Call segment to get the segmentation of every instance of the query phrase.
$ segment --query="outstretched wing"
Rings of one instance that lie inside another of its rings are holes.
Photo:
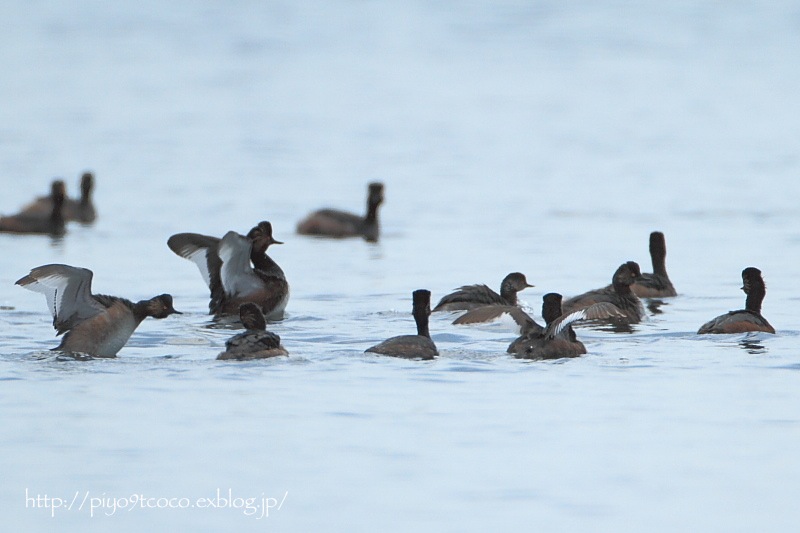
[[[562,316],[552,322],[547,328],[545,332],[545,337],[551,339],[562,333],[568,326],[575,322],[583,320],[591,320],[615,318],[625,318],[626,316],[618,307],[611,303],[607,302],[599,302],[585,308]]]
[[[169,247],[174,253],[195,263],[208,287],[213,290],[215,284],[218,280],[221,263],[220,259],[217,253],[217,248],[220,241],[219,238],[193,233],[180,233],[172,236],[168,239],[167,243]]]
[[[35,268],[27,275],[18,280],[16,284],[32,291],[44,294],[47,300],[48,306],[53,318],[53,325],[59,334],[71,329],[75,324],[92,317],[103,311],[104,307],[91,296],[91,283],[93,274],[90,270],[61,264],[51,264]]]
[[[256,281],[250,261],[252,241],[246,237],[230,230],[225,234],[220,242],[218,251],[222,264],[220,272],[221,283],[226,295],[236,295],[249,292]]]
[[[434,309],[434,311],[439,310],[444,306],[451,304],[460,304],[458,303],[485,305],[495,305],[493,304],[503,305],[507,303],[500,295],[486,285],[480,284],[474,285],[466,285],[459,288],[455,291],[442,297]]]
[[[518,306],[500,305],[486,305],[468,311],[453,321],[453,325],[459,325],[489,322],[500,318],[504,315],[510,316],[520,327],[520,331],[524,334],[536,330],[542,330],[541,326],[534,321],[529,315]]]

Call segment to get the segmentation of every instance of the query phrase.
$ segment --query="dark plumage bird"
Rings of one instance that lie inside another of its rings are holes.
[[[38,212],[21,212],[13,216],[0,217],[0,232],[4,232],[24,234],[46,234],[54,236],[59,236],[65,233],[64,205],[65,199],[65,186],[63,181],[57,180],[51,183],[51,193],[49,197],[49,210]]]
[[[281,268],[265,253],[270,245],[283,243],[273,238],[271,223],[262,221],[248,232],[246,237],[232,231],[225,234],[222,239],[193,233],[182,233],[171,236],[167,242],[171,250],[178,255],[194,262],[198,267],[211,292],[210,313],[216,315],[238,315],[241,304],[251,302],[258,304],[269,321],[282,319],[289,297],[289,285]]]
[[[226,342],[226,350],[218,355],[217,360],[247,360],[268,358],[277,356],[288,355],[288,353],[281,344],[280,338],[277,334],[267,331],[265,318],[258,305],[251,302],[240,305],[240,319],[246,330],[245,332],[235,335]]]
[[[521,336],[510,344],[507,351],[519,358],[532,359],[555,359],[579,356],[586,353],[586,348],[577,338],[572,326],[574,322],[582,320],[597,320],[623,317],[624,315],[616,306],[608,302],[599,302],[577,311],[567,314],[562,314],[562,295],[555,293],[544,294],[542,313],[547,325],[546,329],[537,332],[532,331]]]
[[[518,292],[534,285],[529,285],[523,273],[515,272],[507,275],[501,283],[500,295],[487,286],[482,284],[469,285],[463,286],[453,292],[442,297],[433,311],[447,311],[468,310],[488,306],[517,306],[518,302],[517,297]],[[506,311],[499,308],[494,316],[490,317],[490,311],[486,310],[486,318],[479,320],[479,316],[475,316],[473,322],[492,320]]]
[[[756,331],[768,332],[774,334],[775,330],[761,314],[761,307],[766,292],[766,288],[760,270],[754,267],[747,267],[742,272],[743,285],[742,289],[746,295],[745,309],[732,311],[717,317],[700,327],[698,334],[709,334],[738,333]]]
[[[433,359],[438,353],[437,349],[430,336],[428,325],[430,310],[430,299],[431,293],[427,290],[421,289],[413,292],[412,297],[413,301],[412,312],[417,328],[417,335],[403,335],[390,338],[366,350],[366,351],[383,355],[413,359]]]
[[[94,222],[96,218],[96,210],[93,203],[92,196],[94,185],[94,175],[90,172],[86,172],[82,175],[80,183],[81,195],[78,200],[69,199],[65,205],[66,209],[65,214],[67,220],[72,220],[86,224]]]
[[[134,303],[124,298],[91,293],[92,270],[60,264],[51,264],[35,268],[27,275],[18,280],[16,284],[30,290],[44,294],[53,317],[53,323],[58,335],[67,332],[61,343],[55,350],[71,353],[81,353],[96,357],[114,357],[125,344],[138,326],[146,317],[163,318],[179,312],[174,309],[171,295],[164,294]]]
[[[538,324],[520,309],[519,313],[525,314],[511,314],[512,318],[520,325],[520,336],[509,345],[507,353],[524,353],[526,345],[537,339],[543,338],[546,328]],[[543,295],[542,316],[545,321],[546,326],[549,325],[561,315],[561,303],[562,299],[561,294],[551,293]]]
[[[310,214],[297,225],[297,234],[339,238],[359,236],[370,242],[377,242],[379,238],[378,210],[384,199],[382,183],[370,183],[368,187],[367,208],[366,216],[362,216],[335,209],[321,209]]]
[[[92,199],[92,194],[94,186],[94,176],[91,172],[86,172],[82,175],[80,183],[81,195],[79,199],[65,198],[63,206],[63,215],[65,221],[74,221],[86,224],[96,221],[96,211]],[[34,202],[33,202],[24,207],[22,213],[40,216],[51,212],[53,204],[51,196],[38,197]]]
[[[608,302],[615,305],[625,317],[616,316],[607,320],[619,324],[630,324],[640,322],[645,316],[645,312],[641,302],[631,289],[631,285],[641,276],[639,265],[632,260],[621,265],[614,274],[611,286],[591,291],[571,298],[563,302],[562,307],[567,314],[583,309],[600,302]]]
[[[72,221],[87,224],[94,222],[97,217],[97,213],[92,202],[92,192],[94,189],[94,175],[90,172],[84,172],[81,178],[81,197],[76,200],[72,198],[64,198],[64,220],[68,222]],[[22,212],[26,214],[41,216],[50,212],[53,208],[53,201],[51,196],[41,196],[23,208]]]
[[[641,298],[675,297],[677,293],[672,284],[667,273],[665,264],[666,252],[665,238],[663,233],[655,231],[650,234],[649,248],[653,269],[653,273],[642,273],[641,275],[631,287],[632,291]]]

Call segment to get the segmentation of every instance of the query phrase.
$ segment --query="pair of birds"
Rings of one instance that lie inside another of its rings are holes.
[[[33,291],[44,293],[53,316],[53,323],[58,335],[65,334],[56,350],[74,354],[84,354],[96,357],[115,357],[142,321],[148,317],[162,319],[181,312],[174,309],[172,295],[162,294],[147,300],[142,300],[135,303],[125,298],[91,293],[91,285],[93,274],[91,270],[62,264],[51,264],[35,268],[27,275],[18,280],[16,284]],[[219,360],[261,358],[287,354],[277,335],[266,331],[264,315],[256,304],[246,302],[239,310],[246,331],[233,337],[226,342],[226,351],[217,356]]]
[[[289,354],[282,345],[278,335],[266,330],[266,320],[282,320],[289,299],[290,289],[283,270],[266,252],[270,245],[284,243],[273,238],[271,222],[262,221],[251,229],[245,237],[231,230],[220,238],[191,233],[182,233],[171,236],[166,242],[172,251],[196,264],[210,290],[209,312],[217,317],[237,314],[246,330],[226,341],[226,351],[218,355],[218,360],[244,360],[264,358]]]
[[[632,261],[622,264],[614,274],[611,285],[576,296],[562,303],[562,295],[555,293],[544,294],[542,314],[547,326],[541,327],[517,305],[517,292],[532,286],[521,273],[511,273],[502,281],[500,295],[484,285],[463,286],[440,300],[434,311],[468,310],[465,314],[455,320],[453,324],[465,324],[483,322],[494,319],[505,313],[509,314],[521,328],[521,335],[510,344],[507,351],[521,358],[536,359],[550,359],[579,356],[586,353],[586,349],[576,336],[571,324],[583,320],[595,320],[626,324],[637,323],[645,316],[644,309],[639,298],[673,297],[677,295],[667,273],[665,264],[666,248],[663,232],[652,232],[650,236],[650,253],[654,273],[641,273],[638,264]],[[760,269],[749,267],[742,271],[743,289],[747,296],[745,309],[733,311],[717,317],[700,327],[698,334],[721,333],[737,333],[755,331],[775,333],[774,329],[761,314],[761,307],[766,291]],[[418,290],[413,293],[413,315],[417,323],[418,334],[395,337],[366,350],[370,352],[408,358],[431,359],[438,353],[428,331],[428,317],[430,313],[430,291]]]
[[[23,234],[45,234],[55,236],[62,236],[66,230],[66,222],[75,221],[86,224],[94,222],[96,218],[96,212],[92,199],[92,194],[94,187],[94,177],[92,173],[86,172],[82,175],[80,183],[81,195],[79,199],[67,198],[64,180],[54,180],[51,184],[51,191],[49,195],[40,197],[24,207],[20,212],[14,215],[0,217],[0,232]]]

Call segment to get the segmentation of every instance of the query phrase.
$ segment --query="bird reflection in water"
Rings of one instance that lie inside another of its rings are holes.
[[[660,299],[655,299],[649,298],[651,299],[645,299],[646,304],[646,308],[653,314],[660,314],[664,312],[660,308],[665,305],[670,305],[664,301]]]
[[[750,354],[755,355],[759,355],[766,354],[767,350],[765,346],[760,343],[760,339],[757,337],[749,337],[749,336],[739,340],[739,346]]]

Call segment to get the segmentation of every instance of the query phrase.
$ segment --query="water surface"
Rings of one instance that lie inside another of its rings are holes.
[[[800,6],[796,2],[644,4],[535,2],[336,3],[240,2],[223,5],[207,2],[112,4],[23,3],[7,9],[0,58],[0,154],[3,213],[11,213],[62,175],[73,192],[84,169],[96,171],[99,218],[93,227],[71,226],[64,240],[0,235],[0,339],[2,504],[10,529],[22,530],[139,531],[150,524],[199,530],[476,531],[533,527],[542,531],[790,530],[799,518],[792,496],[800,490],[797,297],[800,248],[798,109]],[[543,293],[570,295],[605,285],[620,262],[635,260],[648,272],[647,235],[658,228],[667,235],[668,268],[679,293],[628,335],[582,328],[577,332],[591,353],[579,359],[543,363],[521,362],[503,353],[515,335],[505,323],[466,329],[450,325],[454,314],[434,314],[430,329],[442,355],[432,362],[400,361],[362,353],[388,336],[413,332],[411,291],[428,287],[436,299],[462,284],[483,282],[495,288],[506,273],[521,270],[535,286],[520,295],[538,319]],[[266,218],[284,244],[270,249],[293,289],[286,319],[271,326],[292,355],[285,359],[232,364],[214,361],[232,331],[208,327],[207,292],[194,265],[172,254],[165,241],[173,232],[192,231],[220,236],[231,229],[243,232]],[[43,297],[13,286],[30,268],[55,261],[93,269],[95,291],[137,300],[170,291],[183,315],[144,322],[115,360],[62,361],[47,351],[58,343]],[[386,183],[380,244],[300,238],[293,227],[308,211],[325,205],[363,211],[367,182]],[[694,334],[702,322],[744,304],[740,273],[748,265],[761,268],[769,288],[763,312],[779,333],[702,337]],[[83,499],[136,499],[187,498],[195,507],[174,509],[76,510]],[[75,504],[70,510],[33,508],[25,494],[55,496]],[[270,515],[221,504],[227,496],[270,503]],[[199,498],[212,498],[219,507],[198,509]]]

